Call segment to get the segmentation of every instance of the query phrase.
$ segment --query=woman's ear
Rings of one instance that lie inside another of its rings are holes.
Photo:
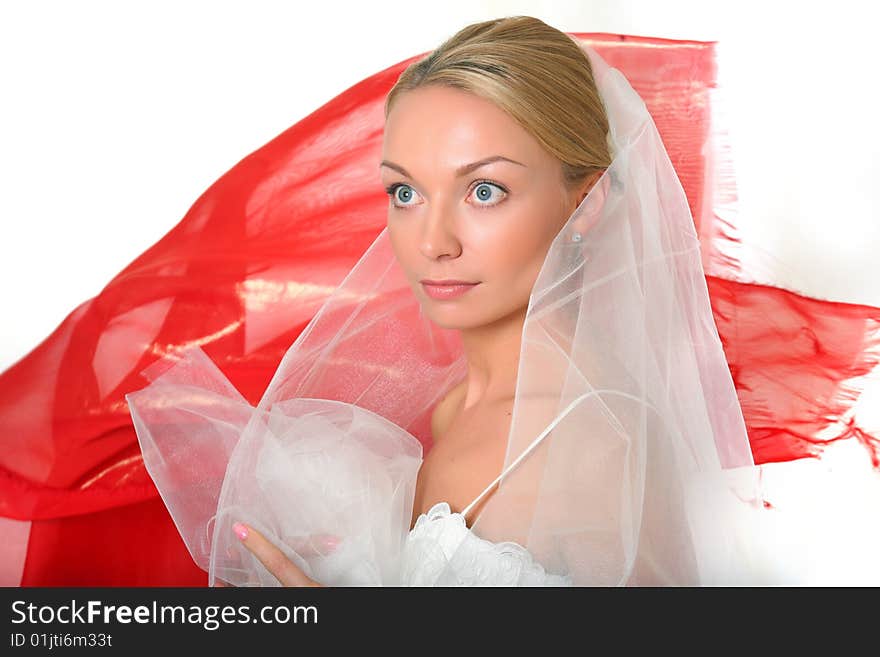
[[[573,210],[578,212],[572,223],[573,230],[585,235],[598,219],[605,202],[610,186],[610,176],[602,176],[607,170],[599,170],[587,178],[575,197],[577,204]],[[584,200],[589,196],[590,197],[584,205]]]

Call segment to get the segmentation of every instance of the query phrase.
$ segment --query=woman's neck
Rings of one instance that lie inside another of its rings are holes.
[[[463,408],[467,409],[479,402],[513,398],[515,394],[523,326],[527,310],[527,306],[492,323],[471,329],[461,329],[463,347],[468,367],[467,380],[467,390]]]

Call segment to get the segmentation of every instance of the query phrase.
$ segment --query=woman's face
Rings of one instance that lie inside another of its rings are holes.
[[[576,197],[563,187],[561,164],[512,118],[489,101],[460,90],[441,86],[428,86],[400,94],[386,118],[381,169],[382,184],[389,190],[388,230],[394,252],[425,313],[438,326],[460,329],[478,327],[526,310],[530,294],[551,243],[576,206]],[[436,299],[422,283],[422,279],[478,282],[463,294],[450,298]],[[506,158],[477,166],[479,162],[500,156]]]

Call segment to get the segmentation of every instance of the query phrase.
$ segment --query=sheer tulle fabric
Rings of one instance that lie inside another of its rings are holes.
[[[742,415],[712,316],[696,233],[686,198],[648,110],[623,76],[586,47],[610,120],[613,163],[553,241],[532,292],[525,326],[504,477],[471,528],[472,536],[450,552],[432,551],[430,578],[404,557],[422,446],[412,433],[449,387],[466,374],[458,333],[440,329],[423,318],[383,231],[285,355],[257,409],[251,409],[196,348],[165,372],[168,362],[153,366],[150,387],[127,396],[147,466],[197,563],[208,566],[210,576],[238,585],[278,583],[235,539],[230,526],[238,519],[254,524],[310,576],[326,584],[455,584],[474,564],[476,545],[514,543],[556,582],[589,585],[706,583],[733,570],[726,522],[691,498],[738,499],[745,508],[760,504],[753,478],[743,477],[734,492],[722,471],[753,465]],[[330,554],[309,538],[331,534],[342,540]],[[197,415],[202,426],[179,431],[181,413]],[[519,558],[521,575],[505,583],[529,584],[528,559]],[[576,229],[585,235],[580,243],[570,239]]]

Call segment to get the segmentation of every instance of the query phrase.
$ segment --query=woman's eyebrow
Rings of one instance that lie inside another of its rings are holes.
[[[504,161],[526,167],[526,165],[501,155],[494,155],[459,167],[455,172],[456,178],[465,175],[482,166],[498,161]],[[392,169],[409,178],[413,178],[403,167],[387,160],[383,160],[380,164],[380,168],[384,166]]]

